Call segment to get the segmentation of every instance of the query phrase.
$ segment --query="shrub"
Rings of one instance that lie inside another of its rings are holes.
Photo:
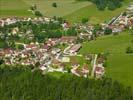
[[[39,11],[35,11],[35,15],[39,17],[42,17],[43,16],[41,12]]]
[[[57,3],[54,2],[52,5],[53,7],[57,8]]]
[[[127,47],[126,52],[127,53],[133,53],[133,48],[131,47]]]
[[[87,23],[89,19],[87,18],[83,18],[82,21],[83,24]]]
[[[104,32],[105,35],[108,35],[112,33],[112,29],[108,28],[106,28]]]

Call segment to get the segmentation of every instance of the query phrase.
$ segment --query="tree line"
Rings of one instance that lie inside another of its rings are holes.
[[[133,100],[133,92],[131,88],[129,87],[124,87],[123,85],[116,81],[111,81],[113,80],[109,78],[105,78],[101,80],[90,79],[86,78],[79,77],[69,74],[64,74],[59,78],[57,78],[51,75],[42,75],[41,71],[37,70],[33,72],[31,72],[31,69],[27,67],[12,67],[4,66],[0,68],[0,94],[1,100]]]
[[[97,8],[100,10],[105,10],[107,8],[110,10],[114,10],[122,6],[122,1],[124,0],[75,0],[78,1],[90,1],[94,3],[95,5],[96,3]]]

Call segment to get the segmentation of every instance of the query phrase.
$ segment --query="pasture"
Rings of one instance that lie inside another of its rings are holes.
[[[51,17],[56,16],[65,18],[67,20],[72,23],[76,22],[80,22],[82,19],[83,18],[89,18],[89,22],[93,24],[104,22],[109,20],[113,17],[118,15],[123,11],[124,11],[127,6],[131,0],[125,0],[124,4],[123,2],[123,7],[120,8],[115,10],[116,11],[110,11],[106,9],[105,11],[99,11],[96,7],[95,5],[90,2],[86,1],[80,2],[78,2],[74,0],[0,0],[0,17],[14,16],[18,16],[20,17],[24,16],[29,17],[34,17],[32,13],[27,10],[31,7],[29,6],[36,4],[37,6],[37,10],[38,10],[45,16]],[[55,3],[57,4],[57,8],[53,7],[52,4]]]
[[[111,35],[107,36],[100,37],[96,40],[84,43],[82,49],[80,51],[81,54],[96,53],[107,52],[109,53],[107,61],[106,74],[107,77],[111,77],[113,80],[117,80],[127,86],[131,86],[133,87],[133,71],[132,73],[133,67],[133,55],[131,54],[126,54],[126,49],[128,46],[132,46],[133,48],[133,43],[131,42],[133,39],[133,35],[130,34],[130,32],[123,32],[116,36]]]

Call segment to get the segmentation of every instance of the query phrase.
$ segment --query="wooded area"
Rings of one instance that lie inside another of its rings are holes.
[[[107,79],[107,78],[100,80],[91,79],[73,76],[74,75],[65,74],[63,75],[59,78],[54,77],[51,75],[42,75],[41,71],[37,71],[31,72],[31,69],[30,69],[26,67],[16,67],[16,68],[4,66],[4,68],[1,67],[0,70],[0,80],[1,78],[0,85],[0,94],[1,100],[133,100],[133,92],[131,88],[129,87],[126,88],[121,84],[116,81],[112,83],[112,79]]]

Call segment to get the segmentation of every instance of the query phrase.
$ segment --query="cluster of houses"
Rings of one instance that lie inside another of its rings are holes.
[[[108,23],[108,27],[111,28],[113,33],[117,33],[122,31],[126,29],[126,28],[133,29],[133,4],[132,4],[128,6],[125,12],[121,13],[119,16],[112,18],[112,20]]]
[[[70,57],[68,56],[76,56],[76,55],[78,51],[81,47],[81,44],[76,44],[75,42],[77,38],[75,37],[68,36],[64,36],[60,38],[53,38],[49,39],[44,43],[39,44],[39,43],[21,44],[22,45],[24,49],[20,50],[15,50],[10,48],[4,49],[0,49],[0,57],[5,61],[3,62],[7,65],[22,65],[40,66],[38,67],[42,70],[55,71],[60,71],[64,72],[64,67],[65,67],[64,63],[69,63],[70,61]],[[63,44],[67,44],[68,46],[67,48],[70,47],[69,50],[66,51],[66,48],[63,51],[62,49],[57,47],[57,45],[61,45]],[[69,53],[66,54],[66,52],[69,52]],[[58,66],[56,69],[55,66]],[[50,66],[54,66],[53,68]]]
[[[112,32],[115,33],[121,32],[127,28],[132,29],[133,29],[133,14],[123,14],[126,13],[125,11],[124,13],[122,13],[117,17],[112,19],[108,25],[109,28],[112,29]]]
[[[87,77],[88,76],[90,71],[89,72],[89,68],[87,64],[85,64],[80,68],[79,64],[74,64],[72,69],[71,70],[72,73],[77,76]]]
[[[123,31],[128,28],[129,29],[133,29],[133,4],[132,4],[128,6],[125,12],[122,13],[118,16],[114,17],[107,23],[101,23],[100,26],[101,26],[101,30],[98,30],[96,33],[97,37],[98,36],[104,35],[104,32],[106,28],[108,28],[112,30],[112,33],[118,33]],[[78,26],[77,24],[77,29],[81,31],[78,36],[79,38],[84,40],[85,39],[90,40],[94,39],[93,33],[95,28],[94,25],[88,24],[87,25],[79,24]]]
[[[28,17],[30,18],[22,17],[21,18],[15,17],[10,17],[8,18],[0,18],[0,26],[4,27],[2,26],[13,24],[17,22],[24,21],[22,22],[32,21],[34,23],[38,23],[36,22],[42,23],[51,22],[49,21],[53,21],[55,20],[47,17],[38,17],[32,18]]]
[[[103,56],[99,56],[96,61],[96,64],[92,67],[94,67],[94,74],[96,78],[100,78],[104,76],[105,72],[105,67],[104,62],[105,64],[105,58]]]
[[[20,50],[15,50],[10,48],[4,49],[0,49],[0,58],[2,58],[3,59],[5,64],[8,65],[24,65],[38,66],[41,70],[46,71],[52,72],[55,71],[67,72],[67,70],[65,70],[65,63],[71,63],[70,56],[76,56],[78,51],[82,48],[82,46],[79,42],[78,45],[76,42],[78,37],[81,39],[86,39],[91,40],[93,37],[94,26],[89,24],[90,25],[78,25],[80,24],[76,25],[76,29],[82,31],[77,35],[79,36],[63,36],[60,38],[50,38],[44,43],[40,43],[22,44],[24,48]],[[119,16],[115,17],[108,23],[101,24],[103,30],[99,32],[97,33],[103,36],[105,28],[107,28],[107,27],[111,29],[113,33],[117,33],[122,31],[126,29],[128,27],[129,29],[133,29],[133,5],[130,5],[127,9],[126,14],[125,12],[120,14]],[[53,19],[44,17],[38,18],[19,18],[13,17],[15,18],[0,18],[0,27],[5,27],[3,26],[8,25],[16,23],[20,21],[31,21],[34,23],[46,23],[52,21],[50,20],[56,21]],[[71,73],[76,74],[74,75],[86,77],[90,74],[90,70],[89,69],[88,64],[84,64],[81,66],[77,63],[73,63],[75,64],[71,64]],[[96,64],[93,65],[94,70],[93,72],[96,78],[98,78],[102,77],[105,73],[104,65],[105,59],[101,56],[96,59]],[[17,34],[19,32],[19,28],[18,27],[14,27],[16,28],[13,28],[11,33],[13,34]],[[62,27],[66,30],[70,28],[69,24],[66,22],[62,24]],[[57,45],[64,45],[62,44],[67,44],[68,46],[64,49],[59,48]],[[31,33],[32,33],[32,30],[28,30],[27,29],[26,34]],[[29,38],[32,37],[34,37],[33,34],[30,34]],[[89,59],[91,58],[86,58]]]

